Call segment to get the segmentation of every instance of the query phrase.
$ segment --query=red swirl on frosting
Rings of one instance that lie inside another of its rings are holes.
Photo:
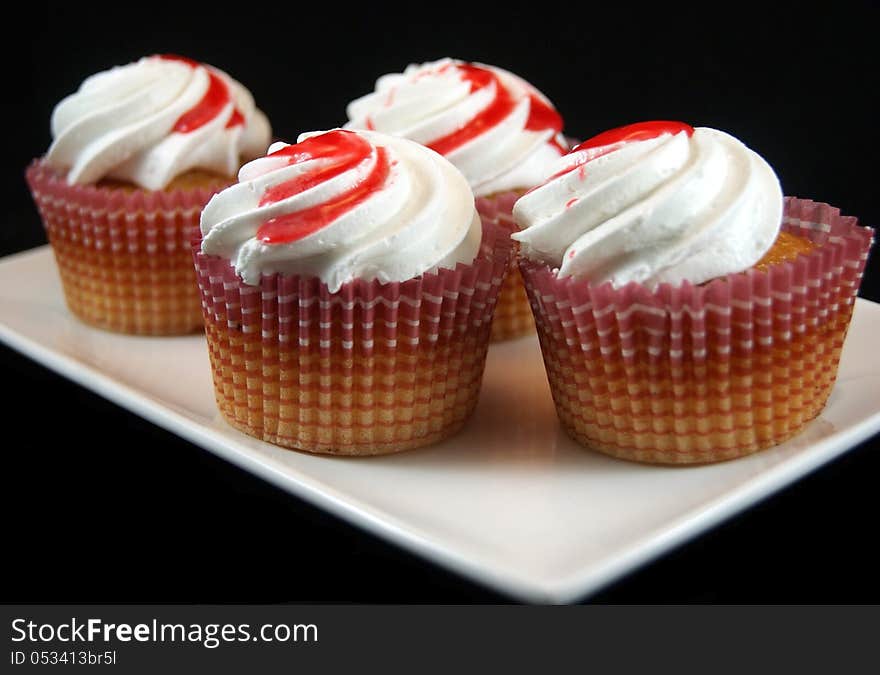
[[[675,135],[683,130],[691,137],[695,129],[688,124],[677,121],[645,121],[610,129],[588,139],[574,148],[571,153],[596,148],[614,147],[611,149],[616,149],[627,143],[653,139],[665,134]]]
[[[598,134],[586,140],[571,150],[569,154],[573,160],[571,164],[564,169],[551,176],[545,183],[578,169],[581,173],[581,178],[585,177],[584,165],[594,160],[617,150],[629,143],[649,140],[665,134],[674,135],[683,131],[690,137],[695,129],[686,123],[675,121],[648,121],[623,126],[611,129]]]
[[[448,62],[435,71],[420,73],[421,77],[445,72],[454,68],[464,81],[468,82],[472,93],[494,85],[494,96],[491,102],[463,126],[449,134],[425,144],[440,154],[446,155],[498,124],[512,113],[518,101],[497,75],[490,70],[470,63],[453,64]],[[562,130],[563,122],[559,113],[539,96],[534,93],[529,93],[530,111],[525,128],[533,131],[552,130],[554,134],[550,142],[559,146],[554,136]],[[559,145],[561,153],[567,149]]]
[[[192,108],[181,115],[171,130],[180,133],[188,133],[206,124],[218,116],[232,100],[228,85],[214,72],[210,68],[206,68],[209,78],[209,86],[201,100]],[[162,54],[158,58],[182,62],[194,68],[204,65],[187,57],[171,54]],[[233,112],[225,126],[229,128],[244,124],[244,116],[237,108],[233,108]]]
[[[267,188],[259,201],[260,206],[275,203],[316,186],[369,160],[373,153],[374,147],[362,136],[346,130],[335,130],[306,139],[299,143],[287,146],[269,155],[271,157],[286,157],[288,166],[319,159],[329,160],[319,163],[315,168],[289,180]],[[367,199],[369,195],[384,184],[390,172],[390,164],[385,147],[376,147],[374,164],[368,174],[348,189],[341,192],[328,201],[268,220],[260,226],[257,232],[257,238],[265,243],[278,244],[297,241],[325,227],[339,217]]]

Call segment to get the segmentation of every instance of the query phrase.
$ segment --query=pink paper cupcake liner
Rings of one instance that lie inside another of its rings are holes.
[[[245,433],[278,445],[316,453],[367,455],[389,453],[429,444],[451,435],[463,425],[477,403],[497,296],[511,255],[512,243],[501,228],[485,224],[481,252],[473,264],[438,270],[401,283],[353,280],[333,294],[318,278],[275,274],[263,275],[258,286],[245,285],[228,260],[202,254],[197,236],[192,248],[200,289],[218,409],[229,424]]]
[[[534,320],[521,275],[514,254],[500,291],[492,327],[491,341],[499,341],[520,337],[534,332]],[[522,194],[523,190],[513,190],[495,194],[489,197],[476,197],[476,206],[482,220],[496,225],[510,234],[518,230],[512,216],[513,205]],[[514,251],[518,250],[519,244],[513,241]]]
[[[786,196],[783,230],[811,239],[818,247],[792,262],[775,265],[765,272],[753,270],[720,278],[699,286],[663,284],[653,291],[635,282],[620,288],[555,277],[555,270],[522,258],[519,263],[534,312],[548,378],[560,422],[567,432],[583,445],[621,458],[654,463],[702,463],[741,456],[779,443],[792,436],[822,411],[836,377],[838,362],[874,232],[826,204]]]
[[[229,183],[221,179],[204,187],[158,191],[110,187],[68,185],[63,175],[36,159],[26,170],[26,179],[40,214],[57,262],[68,308],[80,319],[92,325],[118,332],[159,335],[188,333],[202,328],[201,303],[191,260],[190,241],[198,229],[201,210],[215,192]]]

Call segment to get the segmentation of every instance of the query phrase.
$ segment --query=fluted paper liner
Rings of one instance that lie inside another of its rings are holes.
[[[794,262],[775,265],[765,272],[753,270],[720,278],[700,286],[663,284],[653,291],[635,282],[615,290],[609,283],[595,287],[584,281],[556,278],[554,270],[523,258],[519,261],[534,312],[546,370],[560,422],[570,436],[586,446],[624,459],[671,464],[712,462],[741,456],[779,443],[791,437],[822,411],[835,381],[839,359],[872,239],[872,231],[826,204],[786,196],[783,229],[811,239],[818,247]]]
[[[497,295],[511,255],[511,241],[504,231],[490,224],[484,227],[482,250],[473,264],[443,269],[400,283],[354,280],[333,294],[318,278],[275,274],[262,276],[259,286],[245,285],[228,260],[202,254],[198,236],[193,243],[193,254],[200,287],[217,404],[226,422],[247,434],[281,446],[317,453],[368,455],[389,453],[433,443],[454,433],[463,425],[477,403]]]
[[[534,320],[515,255],[510,258],[510,265],[501,288],[493,321],[491,337],[492,341],[500,341],[519,337],[534,333]],[[523,190],[512,190],[485,197],[477,197],[475,203],[482,220],[496,225],[502,228],[509,234],[519,230],[512,217],[513,204],[523,194]],[[518,242],[513,242],[515,252],[519,247]]]
[[[200,298],[192,264],[190,241],[198,229],[201,210],[213,194],[229,182],[218,179],[216,185],[158,191],[67,184],[63,175],[35,159],[26,171],[26,179],[40,214],[58,266],[67,305],[74,314],[91,325],[118,332],[154,335],[184,334],[201,329],[203,323]]]

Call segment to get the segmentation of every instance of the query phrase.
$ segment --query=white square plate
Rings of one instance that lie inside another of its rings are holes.
[[[89,328],[71,317],[65,306],[51,250],[45,247],[0,260],[0,338],[10,346],[118,404],[297,495],[380,536],[518,599],[535,602],[575,601],[661,553],[767,496],[880,430],[880,359],[875,342],[880,330],[880,305],[859,299],[843,353],[837,384],[823,413],[795,439],[769,450],[728,463],[686,468],[665,468],[628,463],[580,449],[558,427],[536,337],[491,346],[478,410],[461,433],[443,443],[398,455],[366,459],[319,457],[278,448],[241,434],[222,421],[215,406],[204,336],[149,338],[118,335]]]

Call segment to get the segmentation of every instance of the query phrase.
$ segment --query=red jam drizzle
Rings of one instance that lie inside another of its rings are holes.
[[[201,100],[192,108],[181,115],[171,130],[178,133],[187,133],[195,130],[208,123],[221,113],[225,107],[231,100],[230,92],[225,82],[208,68],[209,86]],[[224,127],[229,128],[244,124],[244,115],[235,107],[232,114]],[[172,54],[163,54],[159,57],[165,60],[179,61],[196,68],[201,64],[189,58]]]
[[[690,137],[695,129],[686,123],[675,121],[648,121],[623,126],[605,131],[583,142],[574,148],[572,152],[622,144],[653,139],[665,134],[674,135],[684,130]]]
[[[648,121],[623,126],[605,131],[583,142],[574,148],[570,152],[574,160],[571,165],[550,177],[544,184],[577,169],[581,180],[587,176],[584,165],[598,158],[616,151],[628,143],[649,140],[667,134],[674,135],[683,131],[691,137],[695,129],[686,123],[675,121]]]
[[[243,125],[245,121],[242,113],[235,107],[232,114],[226,124],[224,128],[231,128],[239,125]]]
[[[177,61],[182,62],[194,68],[200,65],[197,61],[185,56],[169,53],[167,53],[158,55],[160,59],[166,60]]]
[[[563,126],[563,121],[561,115],[551,106],[535,94],[530,94],[530,114],[526,124],[526,129],[537,131],[551,129],[557,133],[561,131]]]
[[[463,80],[469,83],[471,93],[495,84],[495,96],[491,103],[461,128],[428,144],[430,148],[441,154],[446,155],[499,123],[512,112],[516,104],[510,92],[501,82],[497,75],[489,70],[469,63],[457,65],[456,69],[461,75]],[[557,133],[562,129],[562,118],[554,109],[535,94],[530,94],[530,114],[525,126],[527,130],[544,130],[551,129]],[[551,142],[559,148],[554,138]]]
[[[331,160],[310,171],[267,189],[260,199],[260,206],[277,202],[318,185],[353,168],[370,158],[373,148],[367,140],[355,133],[344,130],[334,130],[305,140],[300,143],[282,148],[268,156],[288,156],[288,166],[316,159],[326,159]],[[377,147],[375,163],[369,174],[350,188],[335,196],[332,200],[266,221],[258,228],[257,239],[269,244],[279,244],[295,242],[323,228],[364,201],[387,181],[390,170],[390,164],[385,147]]]

